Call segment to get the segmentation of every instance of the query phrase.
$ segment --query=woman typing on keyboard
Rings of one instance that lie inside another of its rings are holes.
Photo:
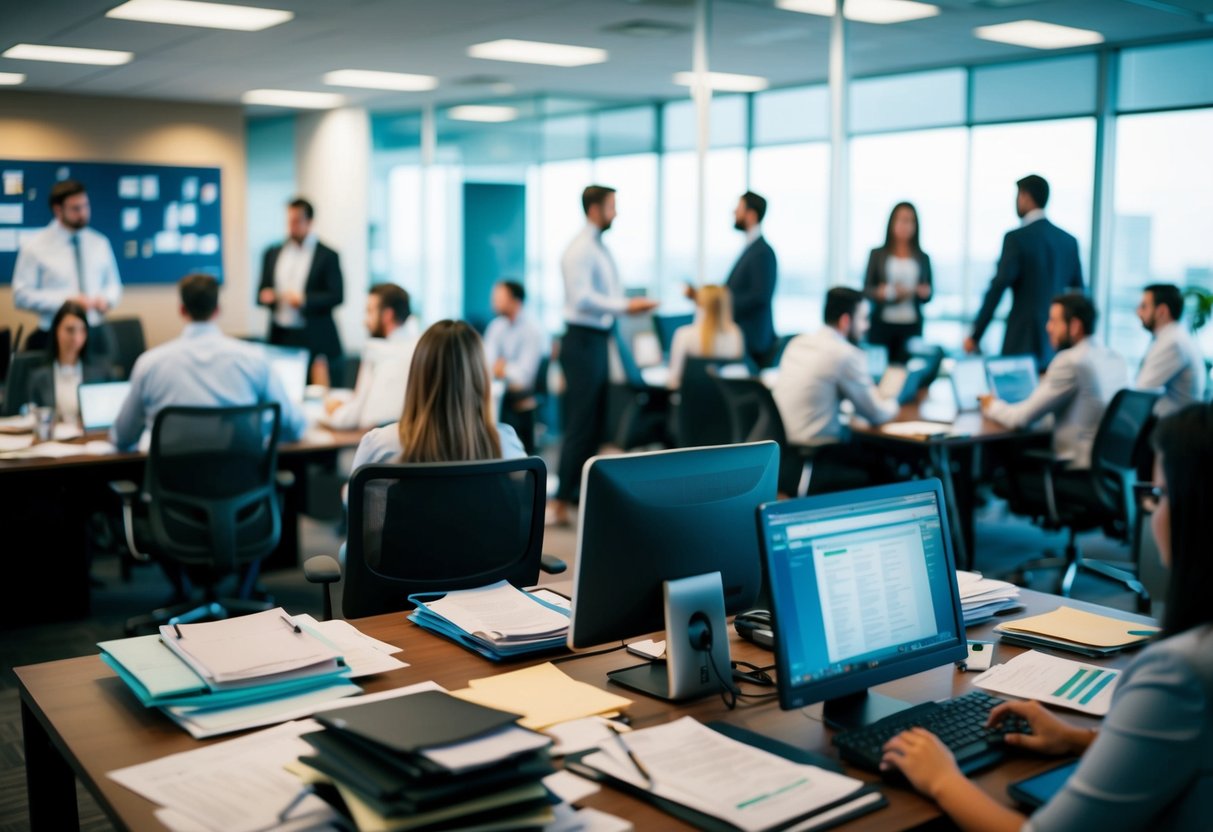
[[[1213,822],[1213,603],[1213,561],[1208,552],[1208,518],[1213,517],[1213,490],[1207,477],[1213,468],[1213,405],[1193,405],[1162,421],[1156,430],[1152,526],[1162,561],[1171,569],[1165,625],[1161,638],[1147,649],[1126,669],[1100,732],[1073,728],[1035,702],[1008,702],[990,711],[991,726],[1015,714],[1029,721],[1032,734],[1007,734],[1006,743],[1044,754],[1083,755],[1080,764],[1065,786],[1029,819],[999,803],[961,774],[950,752],[933,734],[920,728],[904,732],[886,743],[881,767],[899,770],[917,790],[929,797],[963,830],[1051,832],[1055,830],[1208,830]]]

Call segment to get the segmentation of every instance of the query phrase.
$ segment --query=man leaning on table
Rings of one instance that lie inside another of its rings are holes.
[[[143,353],[133,367],[129,391],[111,431],[111,440],[119,449],[131,449],[138,445],[145,429],[150,431],[158,411],[169,406],[230,407],[276,401],[281,407],[280,437],[286,442],[302,438],[306,426],[303,411],[290,400],[262,354],[254,346],[222,334],[217,324],[219,285],[214,276],[193,273],[179,281],[180,311],[187,323],[180,337]]]

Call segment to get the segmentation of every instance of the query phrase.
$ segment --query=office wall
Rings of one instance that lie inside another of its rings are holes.
[[[226,283],[221,299],[223,329],[234,334],[263,331],[265,314],[254,308],[247,253],[246,178],[244,116],[242,107],[24,92],[4,92],[0,94],[0,156],[17,159],[147,163],[181,165],[216,166],[222,169],[222,202],[223,266]],[[128,287],[115,315],[141,317],[150,346],[173,338],[181,328],[173,286]],[[25,323],[27,330],[37,324],[34,316],[14,310],[10,286],[0,287],[0,326]]]

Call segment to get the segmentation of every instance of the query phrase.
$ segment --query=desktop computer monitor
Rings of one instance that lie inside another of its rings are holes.
[[[636,454],[594,457],[583,468],[573,599],[568,644],[575,649],[619,641],[667,629],[667,661],[614,672],[610,678],[621,685],[665,698],[688,698],[720,690],[719,674],[730,674],[724,616],[749,609],[761,590],[763,576],[756,522],[758,506],[776,498],[779,463],[779,446],[773,441]],[[693,621],[698,647],[687,647],[688,624]],[[705,626],[710,644],[710,663],[702,646]]]
[[[928,479],[768,504],[760,508],[760,525],[772,601],[779,699],[782,709],[794,709],[824,701],[826,722],[847,729],[869,724],[909,705],[866,691],[870,687],[966,658],[967,650],[952,547],[940,481]]]
[[[1037,386],[1038,376],[1035,357],[1028,355],[994,357],[987,358],[985,363],[991,392],[1000,399],[1013,404],[1027,399]]]

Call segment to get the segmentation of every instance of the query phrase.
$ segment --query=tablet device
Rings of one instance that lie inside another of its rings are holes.
[[[1032,809],[1038,808],[1046,803],[1064,786],[1079,764],[1079,760],[1074,760],[1023,780],[1008,785],[1008,793],[1018,803]]]

